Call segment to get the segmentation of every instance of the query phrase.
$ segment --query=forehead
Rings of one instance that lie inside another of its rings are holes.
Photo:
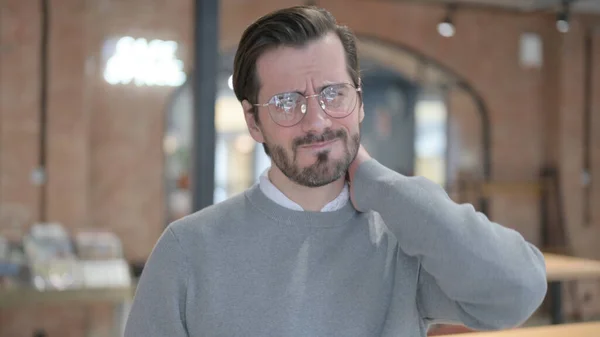
[[[259,57],[257,61],[257,72],[261,85],[259,97],[266,98],[278,93],[289,91],[297,91],[307,93],[317,89],[321,86],[333,83],[353,83],[346,69],[345,53],[342,43],[336,34],[332,32],[320,39],[313,41],[302,47],[283,46],[269,51]]]

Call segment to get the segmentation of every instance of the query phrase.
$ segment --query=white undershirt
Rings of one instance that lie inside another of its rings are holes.
[[[304,210],[302,207],[290,199],[275,186],[269,179],[268,175],[269,167],[261,175],[259,178],[259,185],[260,189],[269,199],[282,206],[293,210],[300,211]],[[349,200],[349,193],[348,184],[346,183],[340,194],[333,200],[324,206],[321,210],[321,212],[329,212],[338,210],[344,207]]]

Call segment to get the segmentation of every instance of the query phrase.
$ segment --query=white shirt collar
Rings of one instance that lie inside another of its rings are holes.
[[[263,172],[259,178],[259,186],[262,192],[270,199],[281,206],[298,211],[303,211],[302,207],[290,199],[284,194],[269,180],[268,175],[269,168]],[[348,184],[345,184],[340,194],[333,200],[324,206],[321,210],[321,212],[329,212],[338,210],[344,207],[349,200],[349,193]]]

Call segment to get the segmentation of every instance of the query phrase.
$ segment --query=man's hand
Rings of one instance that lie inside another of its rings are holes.
[[[363,163],[371,159],[371,157],[361,143],[358,152],[354,160],[348,169],[348,173],[349,185],[351,201],[355,209],[360,210],[357,206],[355,201],[354,190],[354,186],[353,182],[355,174],[359,166]]]

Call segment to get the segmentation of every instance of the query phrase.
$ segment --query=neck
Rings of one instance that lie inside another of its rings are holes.
[[[304,210],[318,212],[327,204],[336,198],[341,192],[345,183],[345,176],[329,184],[319,187],[308,187],[300,185],[292,181],[287,177],[273,164],[270,170],[269,168],[268,176],[270,181],[274,185],[285,195],[291,200],[301,206]]]

